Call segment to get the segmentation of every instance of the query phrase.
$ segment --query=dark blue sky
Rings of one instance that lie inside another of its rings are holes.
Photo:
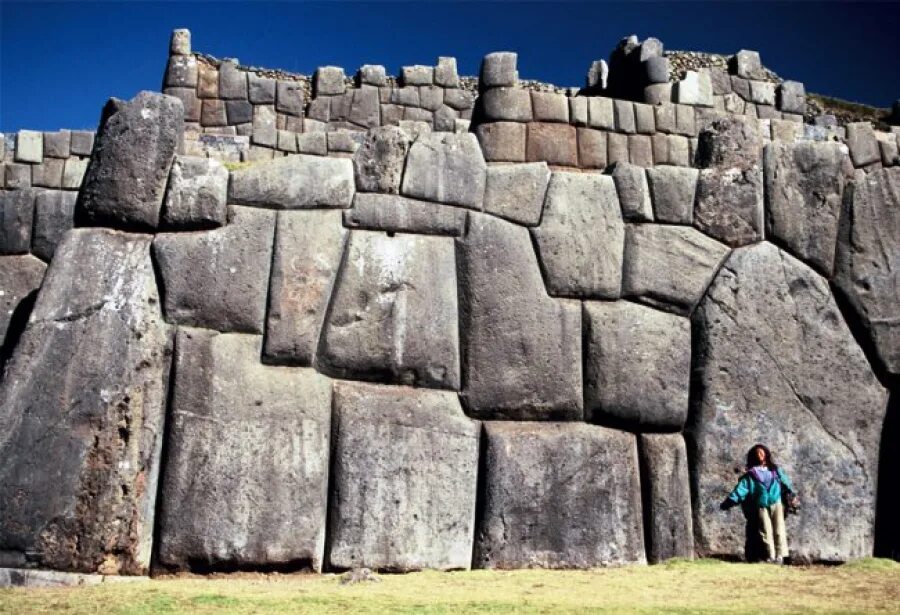
[[[178,26],[192,30],[194,51],[239,58],[243,63],[308,73],[324,63],[344,66],[349,75],[363,63],[382,63],[395,75],[403,64],[433,64],[438,55],[456,55],[462,74],[476,74],[481,57],[490,50],[518,51],[520,76],[566,85],[581,85],[590,60],[606,57],[619,39],[630,33],[661,38],[666,47],[732,53],[740,48],[759,49],[764,63],[783,76],[806,82],[808,90],[886,107],[900,95],[900,3],[648,3],[495,3],[203,2],[0,2],[0,131],[23,129],[94,128],[103,104],[109,96],[129,98],[141,89],[158,90],[165,65],[169,33]]]

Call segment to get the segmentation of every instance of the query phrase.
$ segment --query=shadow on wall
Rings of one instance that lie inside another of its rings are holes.
[[[897,445],[900,440],[900,378],[896,378],[889,384],[891,395],[882,433],[881,450],[879,464],[879,487],[876,514],[875,539],[875,555],[879,557],[889,557],[900,561],[900,526],[897,522],[900,517],[900,449]]]

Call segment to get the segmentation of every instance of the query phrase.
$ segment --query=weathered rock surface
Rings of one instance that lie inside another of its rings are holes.
[[[458,236],[464,232],[467,214],[467,210],[442,204],[412,199],[390,194],[364,193],[357,193],[352,208],[343,212],[344,225],[348,227],[383,231]]]
[[[794,144],[771,143],[766,146],[764,155],[765,165],[766,233],[794,255],[827,276],[832,275],[843,192],[846,183],[852,176],[852,166],[838,143],[799,142]]]
[[[485,445],[483,506],[476,531],[474,565],[483,568],[588,568],[611,564],[645,562],[637,451],[635,435],[580,423],[487,422],[485,426]]]
[[[49,262],[65,233],[73,227],[77,192],[51,190],[39,191],[35,199],[33,226],[31,241],[31,253]]]
[[[410,148],[402,183],[402,194],[416,198],[476,209],[481,209],[485,187],[486,165],[477,139],[473,133],[452,134],[448,133],[433,133],[420,136]]]
[[[694,546],[688,458],[684,437],[680,434],[640,434],[639,447],[642,476],[643,501],[648,559],[652,564],[676,557],[692,559],[694,552]]]
[[[677,314],[688,315],[700,299],[728,252],[727,247],[689,227],[650,224],[626,225],[625,253],[623,272],[623,296],[635,298],[643,302]]]
[[[46,268],[46,264],[36,257],[29,255],[0,256],[0,344],[4,344],[11,321],[20,305],[25,300],[33,297],[33,293],[40,287]]]
[[[694,523],[698,554],[738,555],[743,552],[744,530],[742,520],[721,513],[717,506],[738,478],[744,454],[756,442],[765,442],[788,473],[802,497],[816,504],[804,506],[798,516],[789,522],[791,556],[796,559],[840,561],[872,554],[879,440],[888,396],[876,379],[835,304],[827,282],[803,264],[767,242],[734,251],[727,261],[694,314],[694,371],[698,391],[688,428],[693,449],[692,480],[698,503]]]
[[[341,382],[335,385],[334,418],[333,488],[330,510],[329,564],[338,568],[368,568],[404,571],[426,568],[449,569],[468,569],[471,564],[471,548],[474,532],[480,425],[464,416],[455,393]]]
[[[176,151],[183,139],[184,125],[184,111],[182,102],[174,97],[147,92],[142,92],[128,102],[113,98],[104,107],[90,163],[84,176],[77,208],[87,222],[124,228],[154,229],[158,226],[167,179]]]
[[[555,172],[551,176],[546,196],[544,210],[540,225],[532,230],[549,294],[557,296],[615,299],[620,295],[624,230],[624,226],[613,179],[607,175]]]
[[[167,226],[183,230],[188,230],[220,226],[226,223],[227,211],[226,203],[229,177],[229,173],[222,163],[214,159],[188,156],[176,156],[171,171],[163,209],[163,220]]]
[[[671,166],[661,166],[653,168],[647,168],[646,174],[649,187],[655,220],[659,222],[678,224],[691,224],[693,217],[694,202],[697,186],[698,171],[696,169]]]
[[[761,166],[757,165],[746,169],[736,167],[703,169],[699,173],[694,211],[694,226],[708,235],[732,247],[738,247],[762,240],[764,224],[764,203],[763,172]]]
[[[458,336],[456,270],[453,240],[449,238],[408,235],[390,237],[385,234],[367,231],[352,231],[322,333],[317,364],[326,373],[359,380],[374,380],[441,388],[459,389],[460,365]]]
[[[145,573],[149,565],[170,352],[170,335],[161,315],[150,253],[150,237],[97,229],[77,229],[67,234],[49,267],[28,324],[13,354],[0,389],[0,534],[0,551],[18,551],[40,566],[70,571],[136,574]]]
[[[163,286],[164,306],[167,320],[177,324],[202,327],[223,331],[262,333],[264,321],[276,212],[233,206],[229,208],[230,219],[227,226],[215,230],[186,233],[160,233],[154,240],[153,249]]]
[[[652,202],[645,169],[628,163],[618,162],[612,168],[611,175],[615,184],[624,220],[638,222],[653,220]]]
[[[585,416],[590,421],[626,428],[633,431],[679,431],[687,418],[691,351],[690,323],[688,319],[626,301],[612,302],[585,302],[583,317],[585,324]]]
[[[396,126],[384,126],[368,131],[361,145],[354,155],[353,161],[357,189],[362,192],[380,192],[394,194],[399,194],[404,165],[411,141],[405,131]]]
[[[706,125],[699,133],[697,148],[696,160],[698,168],[732,168],[747,169],[760,164],[763,144],[758,121],[752,117],[733,115],[716,119]]]
[[[487,170],[486,187],[484,195],[484,211],[527,226],[534,226],[540,222],[547,188],[551,173],[545,162],[522,164],[500,165],[491,166]]]
[[[312,365],[325,313],[340,263],[346,241],[347,232],[341,225],[341,211],[279,211],[275,236],[275,248],[271,276],[263,360],[269,363],[308,366]]]
[[[9,190],[0,192],[0,254],[23,254],[30,252],[35,199],[40,190],[27,188],[20,190]]]
[[[353,162],[349,159],[306,155],[297,155],[259,162],[231,172],[229,203],[279,209],[345,208],[350,207],[355,190]]]
[[[548,298],[528,231],[511,223],[482,214],[471,213],[467,237],[457,241],[457,253],[460,299],[460,326],[466,371],[461,398],[469,416],[488,419],[512,419],[581,420],[583,414],[581,352],[581,311],[578,302]]]
[[[175,381],[167,448],[168,456],[162,485],[159,532],[159,557],[161,565],[180,569],[298,564],[307,564],[315,571],[321,570],[324,552],[331,411],[331,382],[311,369],[264,366],[258,362],[263,340],[258,336],[181,328],[176,339]]]
[[[854,182],[846,188],[836,253],[834,281],[839,290],[849,301],[858,320],[862,325],[883,367],[891,374],[900,374],[900,277],[900,167],[875,171],[867,175],[859,171],[855,173]]]

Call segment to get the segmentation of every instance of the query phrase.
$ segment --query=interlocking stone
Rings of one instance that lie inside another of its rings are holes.
[[[691,351],[690,321],[685,318],[626,301],[606,302],[585,301],[583,315],[585,330],[585,417],[590,421],[636,431],[681,431],[687,417]]]
[[[0,343],[5,345],[10,343],[6,338],[11,323],[14,319],[26,316],[30,312],[35,293],[41,285],[47,266],[44,262],[32,255],[21,255],[17,256],[0,256],[0,303]],[[17,310],[25,310],[25,314],[17,313]]]
[[[607,130],[612,130],[616,127],[613,100],[608,98],[598,97],[588,97],[588,112],[589,118],[588,122],[591,127]]]
[[[459,110],[464,110],[471,109],[475,103],[474,93],[466,90],[458,89],[446,89],[444,95],[444,103],[453,108]]]
[[[49,262],[52,258],[58,245],[67,231],[74,227],[74,213],[77,195],[75,192],[48,190],[38,192],[35,199],[33,226],[33,232],[31,240],[31,252],[42,259]]]
[[[0,422],[5,426],[0,476],[0,551],[25,553],[36,565],[61,570],[115,574],[146,574],[149,568],[171,346],[168,328],[162,318],[150,251],[151,237],[95,228],[71,230],[59,246],[45,277],[27,325],[15,349],[0,388]]]
[[[745,50],[739,50],[731,60],[731,65],[732,73],[740,77],[748,79],[753,79],[759,77],[762,69],[759,53],[755,51]]]
[[[760,164],[762,151],[762,140],[757,122],[751,118],[735,116],[715,120],[709,124],[700,132],[696,159],[698,168],[729,168],[750,169]]]
[[[155,229],[158,225],[168,174],[176,151],[183,139],[183,105],[179,99],[149,92],[142,92],[128,102],[112,98],[104,108],[94,150],[82,184],[77,208],[88,222],[127,228]]]
[[[351,123],[364,128],[372,128],[380,125],[380,108],[377,90],[370,88],[352,91],[350,109],[347,118]]]
[[[29,130],[20,130],[16,135],[15,154],[14,161],[19,162],[39,164],[43,159],[43,133]]]
[[[836,255],[834,282],[849,304],[872,346],[879,362],[891,374],[900,374],[900,328],[897,317],[900,298],[898,279],[900,275],[896,266],[900,245],[900,167],[875,171],[867,175],[860,171],[855,172],[854,181],[845,189],[844,208],[841,218]]]
[[[531,93],[527,90],[511,87],[490,88],[482,94],[479,99],[483,107],[485,118],[490,121],[511,121],[530,122],[533,118]]]
[[[584,97],[572,97],[568,99],[570,123],[581,126],[586,126],[588,123],[588,98]]]
[[[72,131],[70,138],[70,153],[73,155],[86,156],[90,156],[92,152],[94,140],[94,133],[86,131]]]
[[[672,93],[673,85],[670,83],[659,83],[649,85],[644,88],[644,102],[658,107],[672,102]]]
[[[459,84],[459,79],[457,71],[457,62],[455,57],[439,57],[437,66],[434,69],[434,81],[436,85],[448,88],[457,88]]]
[[[541,224],[532,230],[544,274],[548,292],[553,296],[584,297],[614,299],[620,295],[624,230],[624,226],[613,179],[606,175],[556,172],[552,174],[547,191]]]
[[[203,127],[227,126],[227,121],[225,101],[216,99],[202,100],[200,123]]]
[[[847,134],[846,143],[850,150],[850,155],[855,167],[863,167],[881,160],[880,151],[876,137],[870,122],[853,122],[846,125]]]
[[[548,184],[551,173],[545,162],[523,164],[505,165],[496,165],[488,168],[484,201],[484,211],[526,226],[536,226],[540,221]]]
[[[251,103],[256,104],[274,104],[276,101],[276,80],[271,78],[265,77],[253,72],[249,72],[247,76],[248,82],[248,98]]]
[[[343,68],[332,66],[326,66],[318,68],[315,72],[313,81],[315,96],[321,96],[342,95],[346,89],[345,77]]]
[[[649,563],[658,563],[671,558],[694,558],[694,544],[688,458],[685,442],[682,434],[640,434],[639,439],[639,449],[642,472],[642,487],[646,495],[643,503],[648,557]]]
[[[655,107],[655,122],[657,131],[668,134],[676,132],[676,116],[675,105],[665,102]]]
[[[669,82],[669,62],[668,58],[661,56],[656,56],[647,59],[643,64],[648,84],[663,84]]]
[[[629,163],[629,142],[628,135],[616,133],[607,133],[607,158],[609,164]]]
[[[619,162],[612,167],[611,173],[616,189],[624,220],[636,222],[653,221],[652,203],[646,175],[643,168],[624,162]]]
[[[254,144],[274,148],[277,144],[277,114],[274,108],[268,105],[254,105],[253,109],[251,142]],[[225,104],[230,104],[231,100]]]
[[[410,144],[410,140],[404,131],[397,127],[385,126],[368,131],[360,147],[356,152],[353,159],[356,187],[360,192],[381,192],[395,194],[399,193],[403,170]]]
[[[531,95],[534,118],[536,121],[559,122],[569,123],[569,112],[568,100],[565,95],[559,93],[531,91]]]
[[[298,155],[255,164],[245,168],[237,169],[231,172],[229,203],[281,209],[345,208],[350,206],[355,191],[354,184],[353,162],[348,159],[328,158],[316,156]]]
[[[164,82],[165,87],[193,88],[197,86],[198,80],[198,64],[196,58],[192,56],[179,55],[169,56]]]
[[[783,81],[778,88],[778,106],[781,111],[788,113],[804,114],[806,111],[806,97],[804,84],[796,81]]]
[[[44,157],[61,158],[67,158],[70,154],[71,131],[66,130],[55,132],[43,132],[43,153]]]
[[[198,80],[197,93],[199,98],[204,99],[214,99],[219,98],[219,72],[217,68],[200,62],[198,73]]]
[[[607,151],[608,147],[606,133],[602,131],[588,128],[578,127],[577,132],[578,154],[578,164],[581,169],[604,169],[607,165]]]
[[[678,133],[689,137],[693,137],[697,136],[696,114],[694,106],[679,104],[674,105],[676,123],[675,130]]]
[[[219,69],[218,96],[223,99],[248,99],[248,94],[247,73],[240,69],[234,61],[226,60],[219,65]]]
[[[261,337],[243,334],[222,334],[208,330],[180,328],[176,342],[175,381],[167,443],[167,461],[162,482],[159,529],[159,563],[166,567],[179,569],[307,564],[313,571],[321,571],[324,553],[332,392],[330,381],[312,370],[260,365]]]
[[[615,122],[615,129],[619,132],[629,133],[634,133],[636,129],[634,106],[633,102],[617,99],[613,101],[613,106]]]
[[[30,252],[35,198],[39,190],[26,188],[12,191],[0,191],[0,254],[23,254]]]
[[[157,235],[153,243],[154,254],[164,289],[164,307],[167,320],[176,324],[204,327],[221,331],[259,333],[263,332],[276,212],[230,206],[227,226],[215,230],[189,233],[164,233]]]
[[[628,158],[631,163],[645,168],[649,168],[653,166],[653,156],[651,139],[648,135],[627,135],[629,156]]]
[[[635,298],[644,303],[681,315],[687,315],[693,310],[729,251],[727,247],[690,227],[649,224],[626,225],[622,290],[623,296]]]
[[[306,132],[301,134],[296,134],[298,152],[302,154],[307,154],[323,156],[327,155],[327,137],[325,132]]]
[[[775,90],[775,84],[770,82],[758,81],[750,81],[750,100],[759,105],[774,106],[776,101]]]
[[[195,88],[177,87],[168,87],[164,89],[164,94],[175,97],[182,101],[184,109],[184,118],[186,122],[200,122],[202,118],[202,101],[197,97]]]
[[[645,562],[636,438],[632,434],[584,424],[489,422],[485,424],[484,478],[483,509],[476,531],[474,565],[481,568],[592,568],[604,565]]]
[[[356,230],[351,232],[344,263],[339,273],[322,333],[317,361],[318,368],[332,375],[359,380],[372,380],[440,388],[459,389],[460,365],[458,337],[456,271],[453,242],[450,238],[409,235],[388,236],[382,233]]]
[[[10,163],[4,163],[4,174],[5,188],[12,190],[31,188],[32,165],[28,164]],[[524,125],[523,127],[523,136],[524,134]],[[523,152],[524,150],[524,141],[523,143]]]
[[[840,145],[836,143],[799,142],[791,145],[772,143],[765,147],[766,233],[793,254],[830,278],[833,270],[838,227],[844,188],[848,180],[852,178],[852,168]]]
[[[397,232],[440,235],[459,236],[463,234],[467,217],[467,210],[436,203],[406,198],[395,195],[370,193],[357,193],[354,199],[353,207],[343,213],[343,222],[345,227]]]
[[[750,169],[729,168],[723,169],[701,169],[697,183],[696,200],[694,210],[694,226],[708,235],[733,247],[737,247],[762,240],[764,232],[764,186],[762,169],[758,166]]]
[[[443,88],[433,85],[421,85],[419,88],[419,93],[420,105],[421,107],[430,111],[436,111],[443,103]]]
[[[32,185],[36,187],[57,188],[61,188],[63,172],[65,161],[61,159],[46,158],[43,163],[32,167]]]
[[[676,103],[707,107],[713,107],[713,87],[709,73],[687,70],[682,80],[674,84],[673,91],[673,99]]]
[[[360,84],[371,85],[378,87],[387,85],[386,71],[384,65],[362,65],[358,72],[358,79]]]
[[[515,87],[518,83],[517,58],[517,54],[512,52],[495,52],[485,55],[482,61],[480,72],[479,83],[480,87],[484,88],[497,87]]]
[[[577,420],[582,419],[581,317],[579,304],[575,301],[551,299],[547,294],[528,231],[511,223],[484,214],[470,213],[468,234],[456,244],[460,297],[460,331],[462,335],[463,364],[466,371],[461,399],[469,415],[482,418],[526,420],[530,419]]]
[[[434,71],[433,67],[422,65],[414,65],[412,66],[403,66],[401,69],[401,79],[404,85],[411,86],[423,86],[433,84]]]
[[[456,395],[443,392],[342,382],[335,385],[334,414],[333,492],[330,507],[329,565],[340,569],[365,567],[395,571],[406,571],[426,568],[449,569],[468,569],[471,564],[471,550],[474,528],[480,425],[463,414]]]
[[[226,222],[226,204],[229,172],[221,163],[214,159],[184,156],[177,156],[171,169],[163,212],[163,222],[169,227],[187,230],[220,226]]]
[[[646,174],[656,221],[661,222],[679,224],[691,224],[693,219],[694,202],[699,171],[695,169],[672,166],[660,166],[653,168],[647,168]]]
[[[527,127],[524,123],[506,122],[495,122],[491,123],[481,124],[477,127],[476,134],[484,156],[487,161],[496,162],[524,162],[526,157],[526,141]]]
[[[552,165],[578,167],[577,133],[575,127],[566,124],[533,122],[528,124],[528,131],[526,151],[526,160],[530,162],[544,161]]]
[[[475,134],[434,133],[420,136],[410,147],[403,179],[401,191],[406,196],[477,209],[481,208],[485,185],[486,165]]]
[[[655,121],[655,113],[652,105],[635,103],[634,107],[635,115],[635,125],[638,133],[651,135],[656,132]]]
[[[434,130],[437,131],[456,132],[456,122],[459,118],[459,112],[452,108],[446,105],[441,105],[434,113]]]
[[[839,561],[868,556],[872,553],[878,458],[878,448],[870,444],[879,440],[887,403],[887,393],[878,382],[837,307],[826,281],[800,262],[770,244],[763,243],[733,251],[694,314],[694,376],[698,387],[687,438],[693,448],[691,478],[695,501],[695,536],[698,555],[741,555],[744,544],[744,523],[717,510],[730,484],[738,478],[744,453],[756,442],[766,442],[802,494],[830,494],[827,506],[806,505],[792,521],[789,547],[794,561]],[[856,520],[851,524],[840,521],[850,517]]]

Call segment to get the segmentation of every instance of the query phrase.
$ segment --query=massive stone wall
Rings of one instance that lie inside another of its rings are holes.
[[[338,569],[366,566],[386,570],[597,566],[699,556],[740,557],[744,547],[743,520],[716,508],[740,472],[742,455],[757,440],[771,445],[799,488],[805,507],[787,522],[794,561],[842,561],[897,547],[875,531],[897,485],[888,399],[900,376],[897,336],[900,168],[870,126],[833,129],[680,102],[649,103],[597,95],[638,90],[615,77],[653,62],[616,59],[593,66],[595,81],[576,93],[537,88],[518,79],[515,53],[489,54],[483,62],[470,130],[403,121],[365,127],[309,119],[314,100],[343,100],[345,93],[318,94],[296,114],[295,144],[306,135],[351,139],[355,147],[309,153],[259,144],[226,152],[222,135],[199,136],[185,97],[147,93],[106,105],[83,181],[54,254],[37,251],[38,225],[28,219],[29,188],[3,192],[4,246],[18,246],[0,259],[7,325],[0,412],[0,566],[141,575],[149,570]],[[237,100],[261,109],[304,91],[302,79],[219,64],[216,85],[246,83],[247,98],[200,98],[201,103]],[[183,30],[174,35],[167,76],[216,64],[191,52]],[[276,101],[253,104],[251,82],[271,78]]]

